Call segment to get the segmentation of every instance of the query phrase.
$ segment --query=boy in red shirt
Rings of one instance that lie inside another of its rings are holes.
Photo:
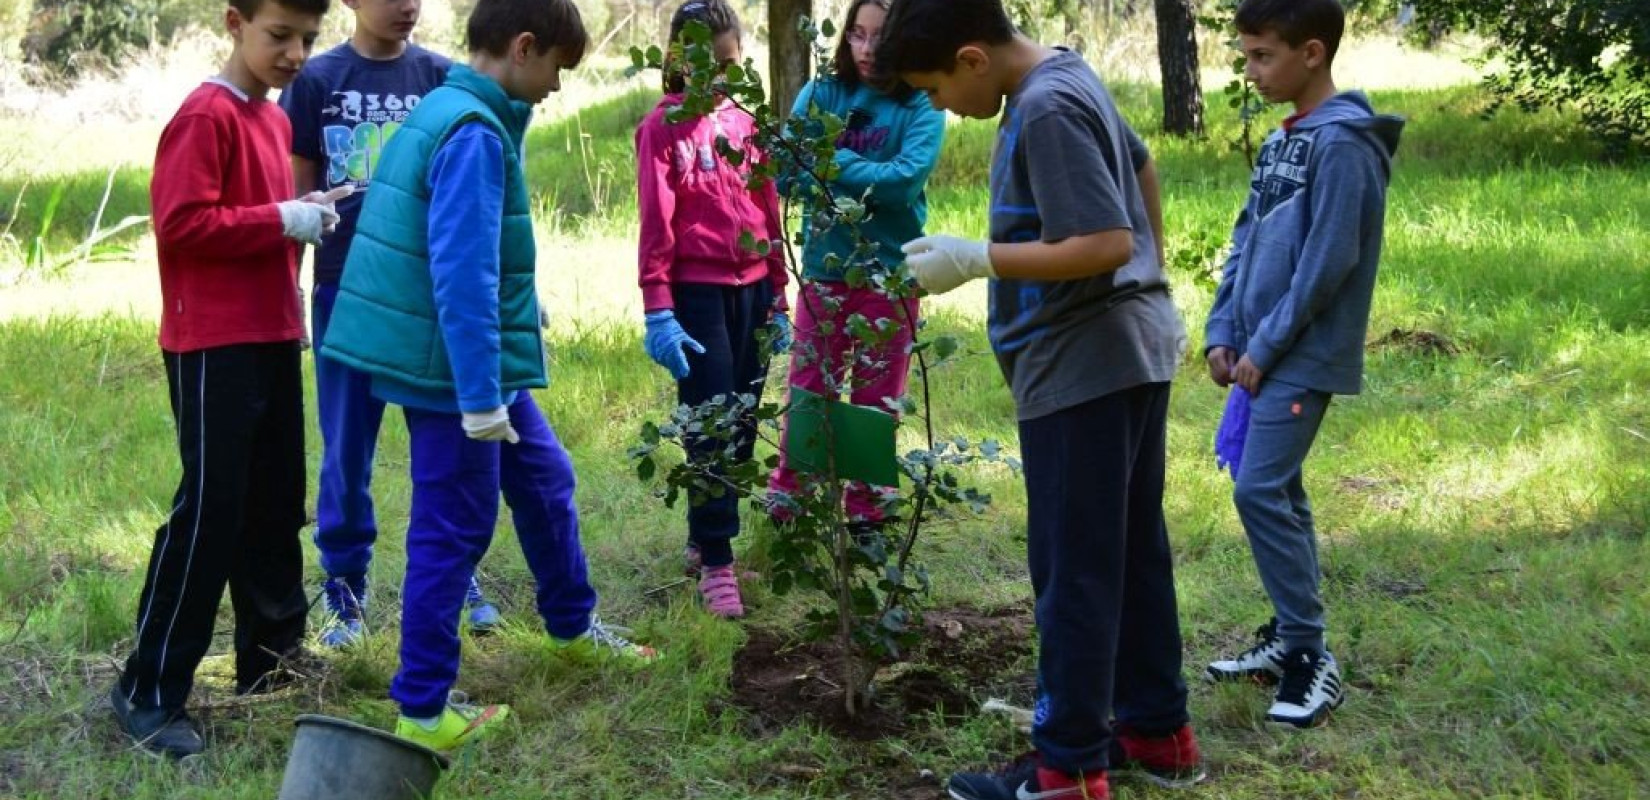
[[[303,636],[306,610],[299,531],[305,521],[305,472],[296,241],[315,243],[338,220],[325,195],[293,199],[289,120],[267,94],[291,82],[309,55],[330,0],[231,0],[224,19],[235,46],[221,72],[190,94],[161,136],[150,190],[164,305],[159,340],[165,363],[183,473],[168,520],[158,529],[138,609],[136,645],[110,698],[122,730],[150,752],[181,758],[201,752],[204,743],[184,709],[196,669],[211,643],[216,613],[226,583],[234,606],[237,693],[268,690],[283,656],[296,651]]]

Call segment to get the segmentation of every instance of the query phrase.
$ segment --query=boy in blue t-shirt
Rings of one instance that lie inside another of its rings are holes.
[[[312,59],[279,99],[291,122],[293,179],[300,196],[311,191],[353,187],[354,193],[337,201],[338,229],[315,250],[312,306],[313,340],[317,354],[325,340],[343,269],[366,193],[382,149],[422,97],[442,83],[452,61],[409,42],[420,13],[420,0],[345,0],[357,20],[350,40]],[[337,361],[315,358],[316,390],[323,449],[314,538],[327,579],[324,590],[331,619],[319,637],[324,646],[341,647],[360,639],[367,592],[366,576],[377,531],[370,485],[375,448],[385,404],[371,395],[369,378]],[[483,599],[479,584],[472,576],[466,604],[469,622],[478,631],[498,625],[499,612]]]
[[[959,800],[1102,800],[1109,796],[1109,776],[1125,774],[1169,786],[1190,785],[1204,776],[1188,715],[1171,553],[1162,507],[1168,394],[1185,336],[1162,266],[1157,174],[1145,146],[1123,120],[1097,75],[1076,53],[1043,46],[1015,31],[999,0],[896,0],[886,22],[875,60],[878,70],[927,93],[933,107],[982,120],[1001,115],[990,173],[989,242],[930,235],[903,245],[911,275],[932,294],[949,291],[972,279],[990,278],[989,340],[1015,399],[1027,497],[1027,546],[1039,636],[1038,697],[1032,733],[1036,753],[1001,774],[960,773],[950,778],[949,793]]]

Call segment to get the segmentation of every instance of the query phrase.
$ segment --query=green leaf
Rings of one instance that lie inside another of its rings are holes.
[[[942,335],[933,340],[935,353],[938,359],[943,360],[948,359],[958,351],[959,347],[959,342],[955,337],[947,335]]]
[[[636,470],[639,480],[646,482],[651,481],[656,472],[656,464],[652,457],[645,457],[638,461]]]

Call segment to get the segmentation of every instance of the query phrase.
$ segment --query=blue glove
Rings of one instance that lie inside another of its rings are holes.
[[[775,311],[770,321],[770,325],[773,330],[773,335],[771,339],[771,347],[773,355],[783,355],[790,350],[794,339],[792,323],[787,314],[782,311]]]
[[[644,346],[647,353],[654,361],[671,373],[676,380],[682,380],[690,374],[690,368],[683,347],[687,347],[700,354],[705,353],[705,348],[687,334],[675,317],[672,309],[665,309],[645,314],[646,328]]]

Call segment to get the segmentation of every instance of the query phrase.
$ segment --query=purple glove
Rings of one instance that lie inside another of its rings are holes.
[[[1231,476],[1236,479],[1243,454],[1250,421],[1250,394],[1240,386],[1233,384],[1230,389],[1226,405],[1214,439],[1214,450],[1218,468],[1229,468]]]

